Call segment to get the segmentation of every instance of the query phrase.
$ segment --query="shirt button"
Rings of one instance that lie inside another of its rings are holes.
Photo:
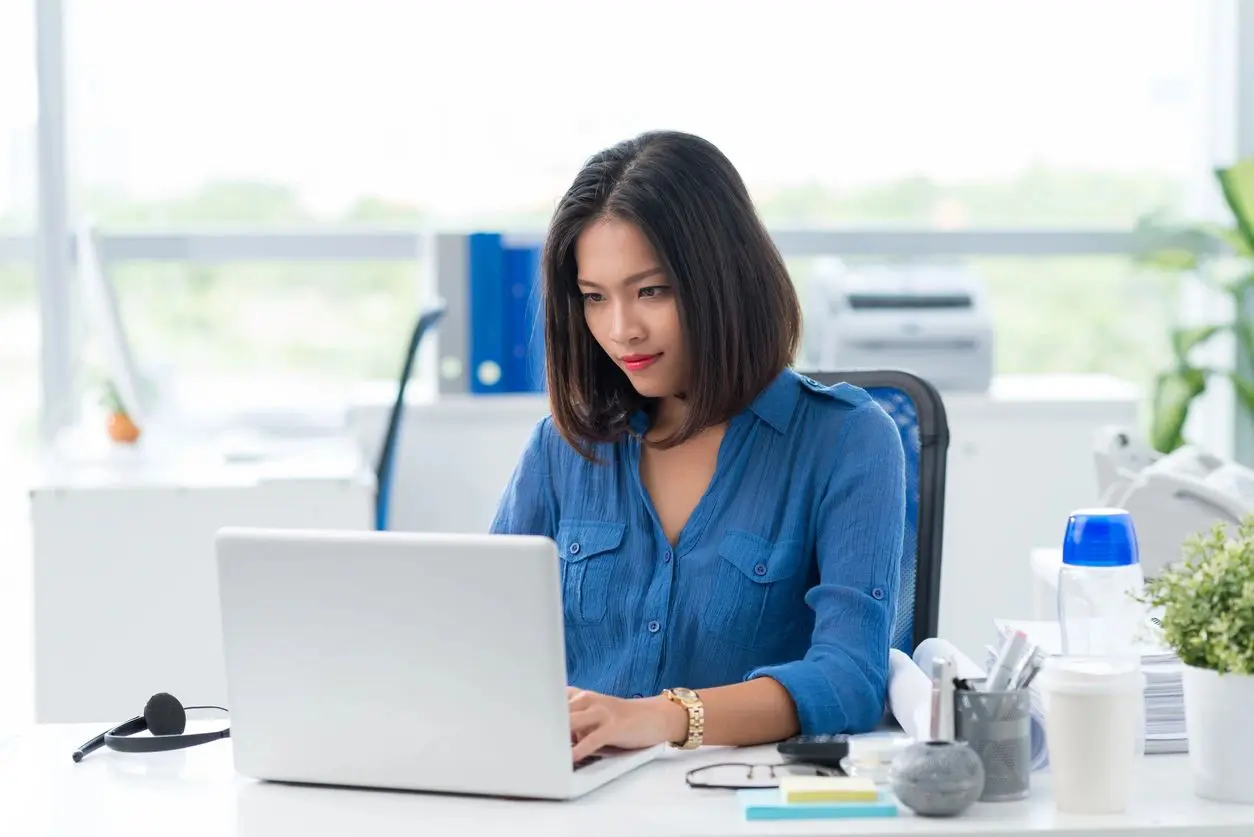
[[[664,553],[663,560],[665,562],[670,562],[672,558],[672,552],[669,550]]]
[[[657,633],[660,629],[660,623],[656,620],[651,620],[647,625],[647,630],[651,633]]]
[[[570,554],[574,555],[578,554],[580,550],[580,546],[578,542],[574,542],[569,546],[569,550]]]
[[[884,597],[884,592],[878,588],[874,588],[871,592],[872,597],[877,600],[882,600]]]
[[[767,568],[763,563],[758,563],[754,568],[755,575],[759,576],[763,576],[767,573]]]
[[[635,699],[640,699],[644,696],[640,693],[636,693],[631,696]]]

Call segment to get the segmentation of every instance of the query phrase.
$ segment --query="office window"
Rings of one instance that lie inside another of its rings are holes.
[[[36,435],[36,413],[38,397],[39,357],[39,322],[34,275],[29,265],[0,263],[0,392],[4,393],[0,400],[0,482],[4,475],[13,473],[7,467],[26,460],[33,451]]]
[[[0,231],[31,231],[34,219],[36,154],[35,129],[36,101],[35,72],[35,44],[33,20],[33,3],[22,0],[8,0],[0,3]]]
[[[236,264],[212,268],[174,263],[122,263],[109,269],[131,347],[141,373],[166,394],[207,409],[228,411],[234,404],[281,403],[336,403],[361,380],[392,379],[399,374],[409,335],[424,297],[418,264]],[[89,373],[96,382],[109,368],[93,361]],[[222,396],[235,403],[205,403]]]
[[[995,327],[995,371],[1012,374],[1074,374],[1097,373],[1115,376],[1135,384],[1148,396],[1155,376],[1171,361],[1169,331],[1179,315],[1179,278],[1145,270],[1131,263],[1128,257],[1082,257],[1051,257],[979,258],[928,263],[973,274],[985,282]],[[806,310],[808,336],[813,338],[823,323],[816,279],[824,268],[813,259],[790,260],[790,267]]]
[[[437,0],[208,0],[174,3],[68,2],[74,166],[82,189],[78,204],[111,223],[142,227],[182,222],[273,224],[358,218],[540,224],[585,156],[604,145],[646,128],[673,127],[701,133],[719,144],[739,166],[771,223],[791,225],[1102,226],[1131,224],[1144,211],[1176,204],[1205,161],[1209,80],[1203,23],[1209,4],[1140,0],[1026,2],[889,0],[873,3],[641,0],[625,12],[620,3],[555,0],[444,3]]]
[[[36,111],[34,6],[31,2],[0,2],[0,235],[13,244],[21,237],[33,235],[35,222],[36,143],[35,130]],[[6,261],[0,257],[0,488],[17,490],[16,466],[29,460],[35,442],[39,371],[38,367],[39,323],[33,268],[29,261]],[[4,516],[5,496],[0,498],[0,520]]]

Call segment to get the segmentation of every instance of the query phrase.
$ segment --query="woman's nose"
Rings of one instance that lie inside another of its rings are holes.
[[[620,305],[614,307],[611,326],[611,339],[621,344],[629,344],[638,341],[643,335],[643,328],[631,305]]]

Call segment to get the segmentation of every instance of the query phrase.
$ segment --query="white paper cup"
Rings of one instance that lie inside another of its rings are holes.
[[[1144,678],[1138,663],[1090,657],[1049,657],[1034,684],[1038,687],[1044,703],[1044,723],[1049,757],[1052,792],[1058,812],[1084,814],[1120,813],[1126,810],[1129,798],[1144,697]]]

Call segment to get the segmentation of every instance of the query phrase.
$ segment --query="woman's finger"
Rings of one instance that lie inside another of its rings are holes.
[[[596,702],[597,696],[595,693],[579,690],[568,696],[568,703],[572,711],[576,709],[583,708],[592,705]]]
[[[611,740],[613,732],[612,724],[607,723],[596,727],[572,747],[572,760],[576,763],[600,750]]]
[[[587,708],[572,711],[570,715],[570,723],[572,734],[581,739],[592,730],[605,723],[607,714],[602,706],[594,705]]]

